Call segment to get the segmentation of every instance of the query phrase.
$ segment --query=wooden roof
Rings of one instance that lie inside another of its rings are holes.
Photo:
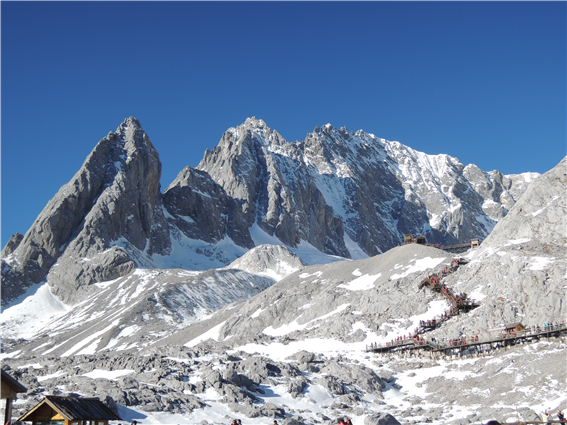
[[[523,329],[523,326],[521,322],[518,322],[514,323],[509,323],[505,324],[506,329],[513,329],[519,326],[521,326]]]
[[[97,398],[81,398],[50,395],[46,397],[28,412],[18,419],[20,421],[32,421],[36,410],[46,404],[59,413],[64,418],[69,421],[78,420],[122,420],[119,416],[112,411]]]
[[[489,332],[500,331],[514,329],[518,327],[519,326],[523,329],[524,327],[521,322],[516,322],[518,323],[510,323],[501,325],[501,327],[493,329],[490,329]]]
[[[18,393],[26,392],[27,388],[22,385],[16,380],[6,372],[3,370],[1,370],[1,377],[2,393],[4,393],[4,386],[6,386],[10,388],[13,392]]]

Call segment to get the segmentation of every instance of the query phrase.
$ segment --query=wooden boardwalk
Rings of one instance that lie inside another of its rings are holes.
[[[438,327],[453,316],[468,312],[481,304],[468,298],[466,294],[457,293],[442,283],[441,279],[457,270],[459,266],[468,263],[466,259],[456,258],[439,274],[429,275],[418,284],[418,290],[428,288],[441,294],[449,300],[452,305],[451,309],[442,315],[431,320],[421,321],[418,328],[410,335],[397,338],[385,344],[371,344],[366,347],[366,352],[385,353],[403,353],[407,354],[413,351],[420,350],[451,355],[476,352],[488,352],[496,349],[538,340],[542,338],[558,337],[567,334],[567,327],[564,323],[530,327],[517,332],[513,330],[499,334],[501,335],[481,339],[477,336],[467,337],[455,340],[448,340],[438,341],[434,339],[427,340],[419,336]]]
[[[567,335],[567,326],[564,322],[543,327],[532,327],[520,332],[508,332],[495,337],[484,338],[472,337],[455,340],[446,341],[426,340],[419,337],[397,341],[380,345],[376,344],[372,344],[366,347],[366,352],[385,353],[389,352],[400,353],[415,350],[422,350],[450,355],[461,354],[466,351],[473,352],[486,352],[495,349],[530,342],[544,338],[558,337]]]

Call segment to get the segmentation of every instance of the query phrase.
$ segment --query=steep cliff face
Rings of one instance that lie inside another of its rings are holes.
[[[158,154],[137,120],[130,116],[119,128],[100,141],[71,181],[62,187],[47,205],[13,252],[2,260],[2,302],[7,302],[24,293],[26,288],[47,278],[54,292],[65,302],[75,303],[77,288],[126,275],[136,268],[136,262],[141,259],[140,253],[167,253],[169,246],[166,221],[162,211],[160,187],[161,165]]]
[[[249,218],[243,210],[243,201],[228,196],[224,189],[212,179],[207,172],[191,168],[187,166],[179,174],[166,190],[163,197],[163,202],[169,215],[168,220],[174,227],[190,238],[204,241],[208,243],[217,243],[227,235],[238,245],[249,249],[255,247],[248,231],[248,224]]]
[[[278,132],[271,129],[261,120],[251,118],[240,126],[228,130],[214,150],[206,153],[197,168],[205,172],[222,187],[228,196],[241,201],[245,220],[242,224],[242,233],[256,222],[266,233],[277,236],[286,245],[294,247],[304,241],[327,253],[349,257],[361,251],[371,256],[397,245],[403,234],[427,233],[430,242],[448,245],[478,237],[485,238],[500,218],[506,214],[537,173],[505,176],[497,171],[486,173],[474,165],[465,166],[449,155],[427,155],[396,142],[390,142],[362,131],[354,133],[342,128],[338,130],[328,124],[309,133],[303,142],[288,143]]]
[[[289,247],[297,247],[301,241],[306,241],[321,251],[335,255],[350,257],[343,238],[344,233],[342,221],[325,201],[324,196],[307,170],[298,146],[288,143],[277,131],[271,130],[262,120],[248,119],[244,124],[235,129],[229,129],[223,136],[218,146],[212,151],[207,151],[197,169],[207,172],[213,180],[223,187],[227,195],[241,202],[245,220],[240,223],[244,234],[255,222],[267,234],[274,235]]]

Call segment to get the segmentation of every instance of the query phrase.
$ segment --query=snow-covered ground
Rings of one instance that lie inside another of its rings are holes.
[[[444,382],[463,383],[472,380],[478,381],[494,379],[481,370],[497,365],[500,370],[496,375],[509,375],[508,369],[516,362],[517,367],[522,367],[522,357],[533,356],[541,358],[560,358],[561,348],[549,342],[543,342],[522,347],[504,354],[481,358],[430,361],[422,358],[401,359],[381,357],[364,352],[358,343],[347,344],[331,339],[309,341],[304,344],[272,344],[263,346],[249,345],[237,348],[227,354],[249,353],[252,357],[261,355],[273,360],[284,361],[291,355],[302,350],[315,352],[322,359],[339,359],[348,364],[360,364],[374,369],[393,371],[395,380],[387,384],[380,399],[368,394],[361,401],[375,412],[394,412],[394,416],[401,420],[400,412],[413,412],[409,418],[415,423],[429,422],[436,424],[442,424],[467,418],[492,405],[490,401],[490,387],[478,388],[477,393],[486,396],[486,405],[481,403],[465,405],[441,400],[428,390],[428,384],[440,381]],[[210,388],[200,397],[207,405],[190,413],[148,412],[132,407],[118,406],[118,411],[123,423],[135,420],[143,425],[162,424],[199,424],[205,421],[211,424],[228,424],[234,419],[240,419],[246,424],[265,424],[272,421],[267,417],[249,418],[231,410],[226,404],[222,403],[218,392]],[[322,415],[335,419],[336,411],[330,406],[338,400],[327,389],[311,384],[300,397],[294,398],[289,394],[287,385],[273,385],[260,385],[262,392],[253,394],[265,403],[273,403],[278,406],[285,406],[287,411],[301,412],[300,416],[308,423],[318,423]],[[494,405],[511,409],[500,421],[513,422],[524,419],[522,412],[530,411],[538,413],[565,405],[567,398],[559,382],[553,383],[547,389],[550,397],[544,402],[528,403],[520,401],[514,404],[498,403]],[[96,369],[82,376],[113,380],[131,374],[133,370],[118,370],[108,371]],[[362,425],[367,415],[348,414],[341,415],[350,417],[355,425]],[[519,385],[515,392],[537,392],[538,388],[529,385]],[[482,424],[492,417],[482,417],[468,423]],[[41,376],[42,381],[55,378],[57,374]],[[442,412],[432,420],[432,412]],[[215,359],[215,355],[208,355],[205,360]],[[420,409],[415,410],[418,399]],[[317,374],[309,373],[311,379]],[[509,365],[504,370],[501,365]],[[40,366],[30,364],[26,367]]]

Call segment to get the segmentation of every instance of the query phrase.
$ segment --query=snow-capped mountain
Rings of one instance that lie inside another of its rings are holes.
[[[535,174],[504,176],[496,171],[487,174],[473,165],[463,166],[457,159],[444,155],[426,155],[396,142],[389,142],[362,131],[356,133],[326,125],[307,135],[305,141],[290,143],[260,120],[251,118],[241,125],[226,131],[216,149],[207,152],[196,170],[186,166],[162,195],[159,183],[161,168],[158,154],[138,121],[131,116],[114,132],[102,139],[70,182],[63,186],[45,208],[24,237],[14,236],[2,253],[2,302],[4,306],[23,294],[29,286],[47,280],[53,293],[67,305],[79,302],[98,290],[92,285],[129,275],[138,267],[153,269],[176,268],[200,270],[227,265],[253,247],[266,242],[285,245],[297,251],[314,251],[345,258],[366,258],[397,245],[404,234],[428,232],[429,241],[444,244],[467,241],[472,237],[486,237],[498,220],[503,217]]]
[[[102,140],[73,179],[57,193],[24,237],[14,237],[2,253],[3,310],[1,317],[3,366],[29,389],[15,405],[16,412],[28,409],[47,392],[100,397],[124,419],[153,423],[224,423],[238,415],[255,425],[277,416],[285,425],[332,424],[334,418],[346,416],[369,425],[429,422],[461,424],[522,415],[533,420],[546,408],[567,408],[567,398],[556,383],[566,380],[564,338],[465,359],[398,358],[365,352],[368,344],[384,342],[410,333],[420,321],[438,316],[450,307],[445,298],[418,286],[426,276],[449,266],[453,256],[447,252],[420,245],[395,246],[401,234],[426,230],[445,244],[469,232],[493,229],[480,248],[467,253],[469,263],[448,276],[444,283],[480,302],[480,307],[446,321],[429,335],[438,339],[490,334],[489,329],[520,320],[527,325],[564,320],[566,313],[563,298],[567,265],[565,256],[567,157],[545,175],[502,176],[497,172],[486,173],[446,156],[429,156],[359,131],[355,134],[325,126],[301,142],[289,143],[259,120],[252,119],[227,133],[196,169],[186,167],[162,195],[159,189],[159,157],[137,121],[130,117],[119,129]],[[371,248],[386,251],[367,259]],[[356,225],[367,235],[357,240]]]
[[[359,258],[375,255],[397,245],[404,234],[428,233],[429,242],[448,245],[488,235],[498,220],[506,214],[537,173],[505,176],[496,171],[487,173],[472,165],[465,166],[449,155],[426,155],[396,142],[390,142],[363,131],[349,132],[346,128],[336,129],[328,124],[309,133],[303,142],[290,143],[260,120],[251,118],[238,127],[229,129],[214,150],[206,153],[197,169],[208,173],[211,179],[222,187],[228,196],[242,203],[244,217],[242,234],[255,223],[268,234],[277,236],[286,245],[294,247],[304,240],[322,251],[346,257]]]
[[[428,423],[450,424],[485,423],[490,419],[540,420],[543,410],[567,407],[567,399],[559,382],[565,382],[565,336],[456,358],[434,358],[416,353],[410,357],[365,352],[370,343],[383,343],[412,332],[421,322],[437,317],[451,307],[444,297],[418,286],[425,276],[447,268],[454,256],[444,251],[419,245],[405,245],[368,259],[306,266],[285,247],[260,245],[224,269],[196,272],[177,270],[134,274],[99,286],[103,289],[99,296],[64,310],[42,329],[30,329],[31,341],[4,341],[4,365],[30,389],[17,406],[19,410],[30,408],[45,392],[59,392],[101,397],[125,419],[153,423],[225,423],[228,418],[243,417],[246,422],[259,425],[276,416],[284,425],[317,424],[333,425],[333,418],[346,416],[369,425]],[[562,298],[565,288],[567,236],[565,232],[567,157],[556,168],[536,179],[506,217],[499,223],[481,247],[466,254],[469,262],[444,279],[445,284],[481,303],[477,309],[453,317],[423,337],[440,340],[475,335],[486,338],[503,323],[522,322],[527,325],[560,322],[567,314]],[[234,293],[255,285],[255,296],[222,306]],[[3,313],[13,315],[10,326],[25,327],[24,307],[18,312],[14,306]],[[288,276],[263,286],[259,276]],[[212,308],[197,317],[190,312],[207,304]],[[47,307],[46,294],[37,294],[36,300],[41,297]],[[55,310],[58,301],[53,296],[51,308]]]

